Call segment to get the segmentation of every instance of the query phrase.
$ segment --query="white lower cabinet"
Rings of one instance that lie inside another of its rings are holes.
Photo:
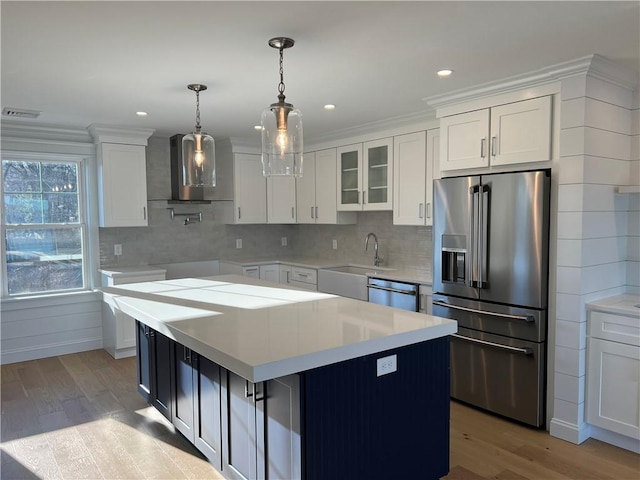
[[[309,290],[317,291],[317,270],[303,267],[291,266],[290,285]]]
[[[288,285],[289,283],[290,285],[291,277],[291,266],[289,265],[280,265],[279,276],[279,283]]]
[[[115,297],[103,292],[102,315],[103,337],[103,347],[110,355],[116,359],[135,356],[136,352],[136,331],[135,320],[118,309],[115,304]],[[101,270],[102,286],[110,286],[141,282],[165,280],[166,270],[162,269],[150,269],[134,267],[120,271],[108,270]]]
[[[280,281],[280,264],[269,264],[267,265],[259,265],[259,279],[279,283]]]
[[[587,423],[638,440],[640,436],[640,323],[637,317],[618,315],[592,310],[589,314],[589,325],[587,387]]]

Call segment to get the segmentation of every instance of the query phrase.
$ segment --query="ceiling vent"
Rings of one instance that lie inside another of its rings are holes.
[[[2,116],[10,117],[15,118],[28,118],[33,119],[38,118],[41,112],[33,110],[22,109],[6,107],[2,111]]]

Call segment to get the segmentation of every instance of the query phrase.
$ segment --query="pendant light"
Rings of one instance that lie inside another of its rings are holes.
[[[286,37],[277,37],[269,40],[269,46],[278,49],[280,54],[279,70],[280,80],[278,87],[278,102],[272,104],[264,110],[261,117],[262,135],[262,154],[263,176],[282,175],[302,177],[303,155],[303,136],[302,113],[291,104],[285,102],[283,72],[283,50],[294,46],[294,40]]]
[[[182,151],[183,185],[189,187],[214,187],[216,183],[215,161],[214,138],[201,130],[200,122],[199,93],[207,89],[207,85],[195,84],[189,84],[186,88],[196,92],[196,123],[194,132],[184,136],[182,140]]]

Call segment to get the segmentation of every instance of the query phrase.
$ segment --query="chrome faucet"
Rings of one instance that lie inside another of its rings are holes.
[[[374,233],[370,232],[371,233],[368,233],[365,239],[365,251],[369,250],[368,249],[368,245],[369,239],[372,236],[374,240],[374,266],[380,266],[380,263],[381,265],[383,259],[379,256],[378,251],[378,239],[376,235]]]

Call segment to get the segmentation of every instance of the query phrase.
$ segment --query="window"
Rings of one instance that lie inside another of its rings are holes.
[[[17,296],[85,289],[86,282],[84,246],[86,235],[86,224],[83,210],[82,163],[77,161],[54,161],[2,158],[2,192],[3,204],[2,227],[4,239],[3,269],[6,274],[3,289],[3,295]]]

